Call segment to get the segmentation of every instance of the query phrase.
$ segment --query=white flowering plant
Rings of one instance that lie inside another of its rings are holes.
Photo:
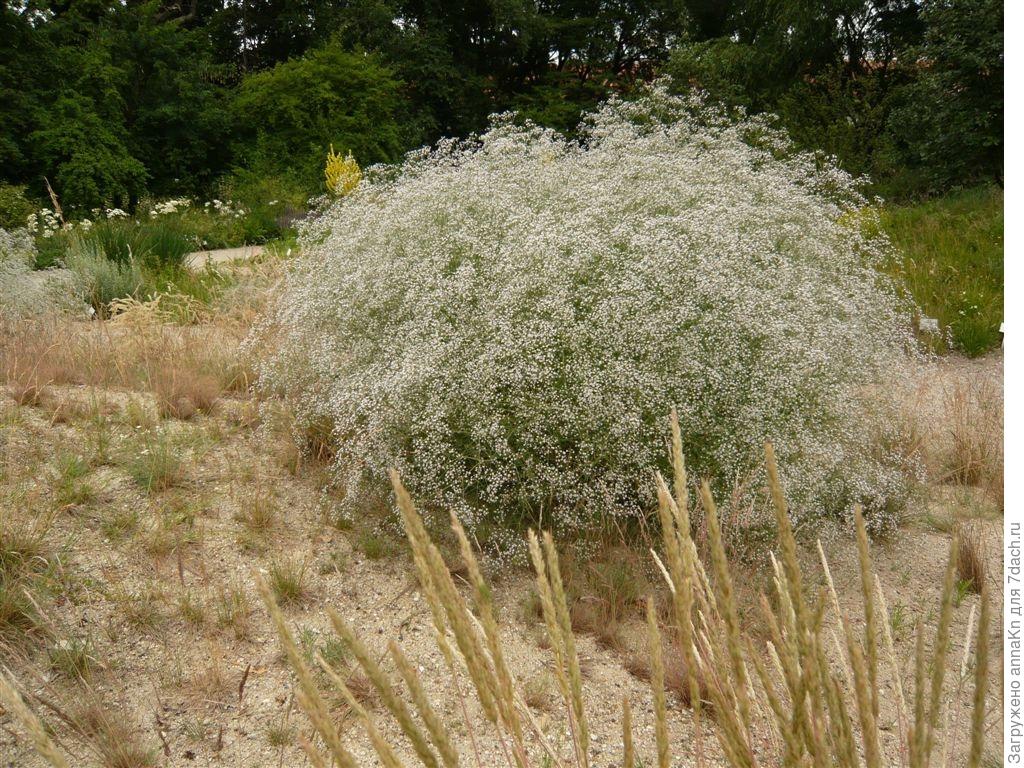
[[[36,255],[33,238],[26,228],[12,231],[0,228],[0,332],[6,324],[28,318],[60,313],[75,313],[84,314],[85,306],[76,296],[76,286],[72,276],[63,271],[55,270],[36,271],[34,267]]]
[[[796,517],[808,520],[863,504],[877,528],[893,523],[905,501],[913,472],[890,425],[889,383],[915,353],[911,308],[875,266],[891,249],[878,227],[864,226],[871,210],[854,180],[827,158],[799,152],[765,119],[726,114],[695,97],[675,97],[660,83],[634,102],[613,100],[591,116],[579,141],[504,115],[482,136],[413,152],[399,168],[371,168],[353,193],[329,203],[303,230],[302,253],[252,342],[266,350],[261,385],[292,399],[304,425],[330,425],[338,484],[351,511],[375,497],[393,466],[427,504],[456,510],[468,527],[511,530],[527,523],[578,533],[603,517],[642,517],[651,509],[650,472],[664,457],[663,424],[672,407],[678,410],[692,475],[727,487],[744,504],[759,505],[759,461],[766,439],[778,447]]]

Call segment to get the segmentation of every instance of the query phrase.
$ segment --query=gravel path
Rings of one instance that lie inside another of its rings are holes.
[[[191,269],[196,270],[201,269],[209,264],[216,265],[231,262],[251,259],[262,254],[263,250],[263,245],[250,245],[233,248],[199,251],[191,253],[186,256],[186,265]]]

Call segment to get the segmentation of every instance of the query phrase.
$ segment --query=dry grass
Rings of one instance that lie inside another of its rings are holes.
[[[221,325],[184,327],[152,324],[122,324],[106,322],[71,323],[39,319],[0,334],[0,374],[10,394],[22,405],[39,405],[51,385],[87,385],[141,392],[153,391],[162,414],[187,419],[197,412],[209,410],[224,390],[239,393],[248,391],[252,376],[248,359],[240,352],[238,342],[243,331],[227,329]]]
[[[0,702],[4,707],[22,726],[28,733],[37,752],[54,768],[68,768],[68,764],[63,755],[54,743],[47,730],[39,718],[26,704],[23,697],[9,681],[6,674],[0,670]]]
[[[0,349],[0,369],[9,394],[19,406],[38,406],[46,395],[48,386],[53,383],[60,372],[53,364],[45,348],[41,348],[32,339],[25,339],[19,346]]]
[[[115,407],[103,400],[99,400],[95,403],[87,402],[68,393],[56,393],[46,389],[37,403],[49,416],[49,424],[70,424],[91,417],[100,417],[109,415],[115,411]]]
[[[33,594],[39,591],[39,583],[44,573],[50,566],[53,555],[45,539],[52,520],[46,516],[38,517],[31,521],[0,509],[0,645],[6,642],[24,643],[45,633]]]
[[[257,537],[266,537],[278,527],[280,515],[277,502],[270,484],[257,477],[254,489],[245,495],[238,498],[238,508],[234,517],[250,535]]]
[[[222,629],[230,631],[237,640],[249,638],[252,628],[251,615],[253,610],[251,600],[243,584],[238,580],[230,585],[223,586],[216,591],[214,605],[217,626]]]
[[[942,461],[943,476],[947,481],[985,489],[1002,509],[1003,502],[1003,426],[1002,393],[997,385],[988,379],[974,378],[962,378],[954,383],[946,394],[946,410],[949,422],[946,446]]]
[[[532,677],[524,684],[523,698],[526,705],[531,709],[549,713],[555,711],[554,690],[554,682],[550,674],[544,673]]]
[[[975,523],[960,523],[956,529],[956,537],[959,542],[956,565],[957,577],[960,583],[965,585],[969,591],[980,594],[988,577],[989,568],[987,551],[981,527]]]
[[[166,619],[163,609],[164,595],[157,585],[152,583],[136,587],[127,587],[122,584],[117,585],[110,590],[108,595],[112,602],[118,607],[123,618],[130,628],[140,631],[153,631],[160,627]]]
[[[355,701],[362,706],[372,710],[378,706],[379,702],[379,697],[376,688],[368,676],[361,671],[356,670],[349,673],[345,680],[345,683]]]
[[[210,640],[205,647],[204,661],[192,671],[186,682],[186,688],[191,695],[205,702],[224,702],[231,698],[230,694],[237,690],[237,682],[229,677],[229,671],[226,666],[224,650],[218,642]]]
[[[222,391],[222,383],[213,375],[201,372],[189,367],[181,367],[170,361],[165,361],[150,372],[150,387],[156,399],[158,413],[165,418],[169,417],[184,420],[190,419],[198,413],[211,413]]]
[[[48,665],[52,671],[69,679],[89,682],[95,673],[102,665],[95,648],[90,638],[82,638],[69,637],[60,640],[53,644],[48,651]]]
[[[187,626],[193,629],[203,629],[209,622],[210,618],[208,608],[205,602],[193,590],[183,590],[177,599],[178,615]]]
[[[88,695],[85,701],[71,713],[70,718],[75,728],[98,755],[104,768],[148,768],[157,764],[157,751],[143,743],[138,735],[138,728],[125,711],[113,712],[106,708],[95,695]]]
[[[603,546],[598,553],[582,563],[570,555],[564,557],[565,588],[570,599],[570,622],[574,632],[592,634],[602,648],[622,652],[628,648],[625,624],[642,616],[642,596],[650,589],[640,555],[623,544]],[[541,609],[538,603],[534,610]]]
[[[678,642],[666,642],[664,658],[664,685],[667,692],[673,694],[680,704],[693,710],[691,697],[690,678],[682,650]],[[650,683],[652,679],[651,658],[649,650],[647,653],[636,652],[627,657],[624,668],[637,679]],[[699,667],[696,671],[697,689],[703,711],[712,714],[712,709],[707,686],[707,679]]]

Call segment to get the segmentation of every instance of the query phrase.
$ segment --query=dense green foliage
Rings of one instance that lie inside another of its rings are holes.
[[[1002,180],[1003,154],[1003,24],[1002,3],[997,0],[959,0],[929,4],[923,16],[926,30],[918,53],[927,64],[920,76],[900,94],[900,105],[893,113],[890,126],[895,136],[906,146],[906,164],[922,177],[924,183],[939,188],[985,179]]]
[[[257,198],[297,201],[323,190],[315,162],[332,143],[339,152],[352,151],[361,164],[399,160],[403,152],[445,136],[463,136],[483,129],[491,112],[513,109],[547,126],[574,132],[581,114],[612,93],[629,94],[637,83],[667,71],[681,88],[692,85],[753,111],[774,111],[801,146],[833,152],[847,171],[872,174],[880,191],[895,195],[935,191],[983,180],[1000,180],[1002,171],[1002,4],[995,0],[828,0],[823,3],[768,0],[504,0],[384,0],[222,1],[4,0],[0,13],[0,181],[26,186],[30,199],[46,201],[46,177],[69,212],[114,205],[130,210],[144,197],[229,195],[255,211]]]
[[[26,199],[24,186],[18,186],[0,182],[0,228],[11,230],[24,226],[27,218],[34,210],[34,206]]]
[[[773,111],[800,145],[836,155],[847,171],[870,174],[883,194],[900,196],[938,191],[984,179],[1002,179],[1003,5],[997,0],[828,0],[822,3],[766,2],[762,0],[736,0],[718,5],[725,18],[700,28],[674,51],[666,70],[681,84],[700,85],[718,99],[755,111]]]
[[[900,251],[900,260],[892,265],[892,272],[901,277],[924,313],[938,319],[940,327],[949,329],[949,339],[954,347],[970,355],[976,355],[998,346],[1001,340],[1000,327],[1003,317],[1003,194],[1000,188],[979,188],[912,205],[887,207],[882,214],[882,224]],[[936,339],[941,350],[946,340]]]
[[[352,152],[366,164],[386,162],[401,154],[408,142],[398,117],[403,107],[399,83],[375,56],[347,52],[334,44],[310,51],[306,56],[276,65],[273,69],[249,75],[241,83],[235,104],[240,137],[236,155],[249,171],[259,176],[289,176],[308,189],[315,189],[323,177],[324,148],[333,144]]]

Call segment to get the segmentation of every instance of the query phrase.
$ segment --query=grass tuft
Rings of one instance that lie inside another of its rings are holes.
[[[958,484],[980,487],[1002,508],[1004,475],[1002,394],[996,385],[986,379],[959,379],[946,394],[946,408],[950,421],[947,449],[944,456],[944,475],[947,480]]]
[[[158,433],[145,439],[137,453],[129,461],[127,470],[135,482],[149,493],[160,493],[180,483],[184,476],[184,465],[179,450],[165,433]]]
[[[71,722],[98,754],[105,768],[149,768],[157,765],[157,753],[155,749],[143,743],[138,734],[138,727],[125,711],[114,712],[108,709],[94,696],[89,696],[84,703],[71,713]]]
[[[291,605],[300,603],[308,596],[306,582],[306,563],[293,560],[281,560],[271,564],[268,573],[268,580],[276,600],[283,605]]]
[[[187,420],[199,413],[210,413],[222,391],[221,382],[216,376],[198,371],[194,367],[178,365],[171,361],[165,361],[150,372],[150,387],[155,395],[159,416]]]
[[[957,526],[956,536],[959,541],[956,566],[958,582],[965,585],[964,589],[979,595],[987,581],[989,569],[988,557],[983,535],[983,529],[978,524],[962,523]]]
[[[32,525],[14,521],[0,509],[0,646],[5,642],[23,643],[32,637],[45,632],[33,594],[40,592],[40,582],[50,565],[52,555],[44,540],[49,527],[49,519],[41,518]]]

